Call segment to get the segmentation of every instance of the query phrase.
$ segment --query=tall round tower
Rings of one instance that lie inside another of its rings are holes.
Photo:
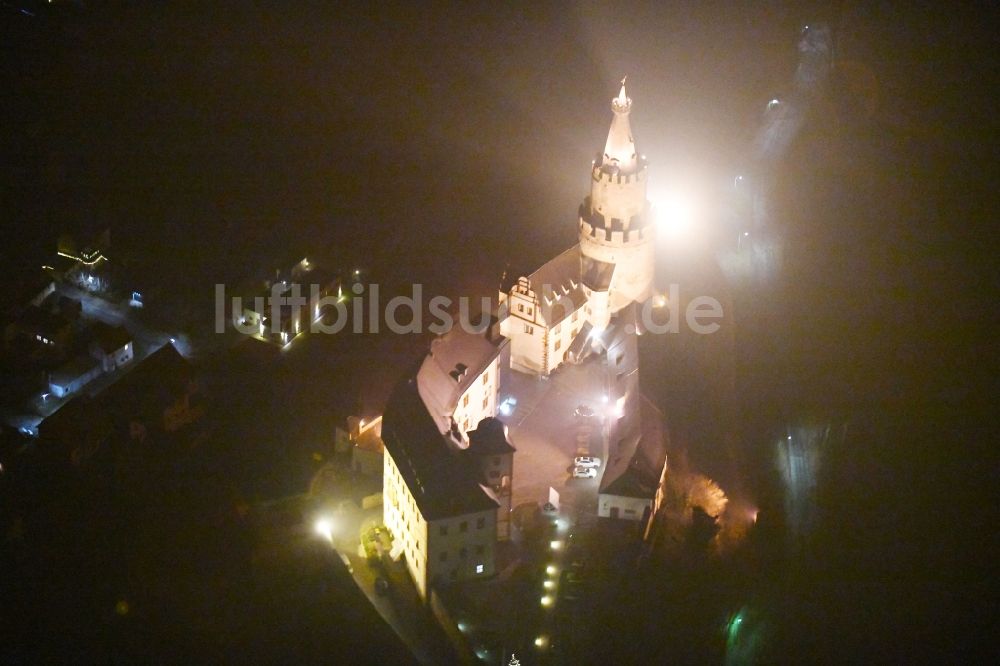
[[[579,233],[581,257],[581,278],[588,298],[587,317],[595,330],[600,331],[607,327],[613,314],[633,302],[643,302],[651,295],[653,276],[653,229],[649,203],[646,198],[647,174],[646,160],[637,151],[628,118],[633,101],[627,96],[624,79],[619,95],[611,101],[613,117],[604,151],[597,156],[592,167],[591,193],[579,207]]]

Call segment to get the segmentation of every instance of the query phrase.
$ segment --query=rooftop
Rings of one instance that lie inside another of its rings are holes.
[[[507,339],[494,332],[492,326],[480,333],[467,332],[461,325],[455,325],[445,334],[433,340],[429,351],[419,369],[416,378],[419,394],[435,422],[440,433],[444,433],[451,428],[450,417],[454,412],[460,398],[489,364],[498,357]]]
[[[585,304],[586,298],[581,281],[581,256],[579,244],[575,244],[559,255],[548,261],[527,277],[531,289],[537,298],[542,319],[548,326],[553,326]]]
[[[417,378],[410,378],[400,382],[391,396],[383,418],[382,437],[385,445],[425,519],[432,520],[495,509],[498,504],[477,480],[478,472],[467,458],[451,447],[426,408],[417,389]]]
[[[82,355],[74,358],[60,366],[51,372],[49,376],[51,383],[60,385],[71,381],[90,371],[97,365],[97,361],[90,357]]]
[[[93,325],[92,330],[95,345],[99,347],[105,354],[110,354],[122,348],[132,341],[132,335],[122,326],[111,326],[102,322],[98,322]]]
[[[667,437],[662,427],[663,417],[657,408],[647,399],[643,397],[640,403],[641,428],[639,433],[630,436],[618,443],[618,451],[607,461],[607,467],[601,480],[600,493],[614,495],[647,499],[653,499],[659,486],[660,478],[666,457]]]

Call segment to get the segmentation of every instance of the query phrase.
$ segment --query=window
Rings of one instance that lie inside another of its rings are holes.
[[[443,562],[447,562],[448,555],[447,551],[442,551],[439,556],[439,561]]]
[[[554,350],[557,351],[560,349],[561,345],[561,339],[557,339],[555,342],[554,346]]]
[[[489,478],[491,479],[495,479],[499,477],[499,471],[495,470],[491,470],[489,473]]]
[[[574,328],[571,333],[571,338],[573,338],[575,339],[579,331],[577,330],[579,329]]]
[[[485,396],[483,399],[482,405],[482,409],[485,410],[487,409],[489,401],[489,396]]]
[[[439,532],[441,536],[447,536],[448,534],[448,526],[446,525],[441,525],[439,529]]]
[[[519,303],[518,304],[518,312],[522,313],[524,312],[524,308],[523,304]]]
[[[552,332],[555,336],[559,334],[561,329],[561,324],[557,324],[552,330]]]
[[[525,324],[524,326],[524,330],[526,334],[532,335],[534,330],[532,326]]]
[[[467,521],[462,521],[460,524],[459,528],[461,533],[463,533],[467,532],[468,526],[468,525]]]
[[[484,553],[485,549],[484,545],[480,544],[476,546],[475,551],[477,555],[480,555]]]
[[[533,314],[533,308],[528,307],[527,314],[528,316],[532,316]]]
[[[483,378],[482,382],[484,385],[488,383],[489,379],[489,371],[487,371],[483,374]]]
[[[463,406],[466,407],[468,406],[469,400],[469,396],[468,394],[464,396],[463,401]]]
[[[450,571],[450,578],[453,580],[457,578],[457,570],[458,569],[454,568]]]
[[[578,310],[573,313],[571,321],[574,323],[578,321],[579,310]]]
[[[494,456],[492,459],[492,465],[495,466],[499,466],[501,461],[501,460],[500,456]]]
[[[469,429],[469,421],[467,418],[463,420],[463,424],[462,431],[466,433]]]
[[[477,519],[477,529],[482,529],[485,525],[485,517],[481,517]]]
[[[459,552],[460,558],[464,560],[465,559],[467,559],[467,549],[466,547],[462,547]]]
[[[480,574],[484,572],[484,565],[480,564],[476,564],[476,574]]]
[[[620,366],[622,361],[623,357],[624,354],[618,354],[616,358],[616,365]]]

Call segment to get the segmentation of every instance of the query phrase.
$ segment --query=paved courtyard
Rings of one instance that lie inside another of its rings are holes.
[[[510,415],[500,417],[509,427],[510,440],[517,449],[514,459],[513,488],[513,507],[528,502],[546,503],[551,485],[560,495],[561,513],[570,516],[596,512],[598,486],[607,459],[606,414],[610,408],[605,401],[606,367],[603,358],[592,358],[580,365],[563,365],[548,378],[542,378],[513,371],[500,400],[513,396],[518,402]],[[603,462],[595,479],[572,479],[573,457],[583,453],[600,457]],[[582,405],[593,411],[593,416],[583,417],[576,414],[577,407]]]

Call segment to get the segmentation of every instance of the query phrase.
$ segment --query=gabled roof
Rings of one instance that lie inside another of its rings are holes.
[[[417,388],[416,377],[400,381],[390,398],[383,418],[382,439],[424,518],[430,520],[496,509],[498,504],[477,481],[478,472],[466,457],[449,445],[424,405]]]
[[[607,467],[602,478],[599,493],[604,494],[654,500],[666,458],[667,436],[662,426],[662,416],[655,406],[643,397],[640,403],[641,430],[619,442],[613,456],[607,463]]]
[[[544,264],[527,277],[530,289],[534,292],[539,308],[539,314],[546,325],[553,326],[584,305],[587,300],[581,282],[581,257],[579,244],[576,244]]]
[[[91,328],[94,336],[94,344],[98,347],[106,354],[110,354],[122,348],[132,341],[132,337],[126,329],[122,326],[111,326],[102,322],[98,322]]]
[[[93,370],[97,364],[97,361],[90,357],[81,355],[74,358],[60,366],[49,374],[49,380],[51,384],[60,385],[64,385]]]
[[[46,333],[54,336],[63,329],[69,326],[71,322],[63,316],[59,314],[54,314],[44,309],[34,306],[28,306],[19,319],[20,326],[25,329]]]
[[[443,433],[451,428],[450,417],[454,412],[461,397],[476,379],[499,355],[508,339],[489,333],[493,326],[481,333],[468,332],[460,325],[456,324],[445,334],[433,340],[430,349],[417,373],[417,385],[420,396],[436,423],[439,431]]]

